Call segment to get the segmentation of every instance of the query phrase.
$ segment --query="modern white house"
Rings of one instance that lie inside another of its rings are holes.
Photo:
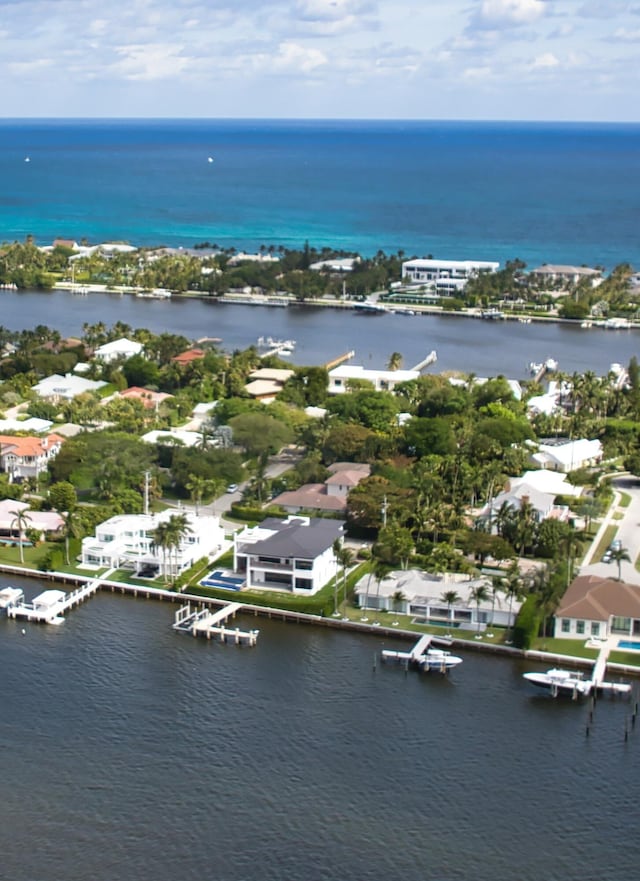
[[[49,461],[56,456],[66,439],[56,433],[43,437],[0,435],[0,469],[9,475],[9,482],[19,482],[28,478],[36,478],[47,469]]]
[[[574,579],[564,595],[555,613],[554,626],[554,637],[570,639],[591,638],[604,639],[617,635],[623,637],[640,637],[640,586],[633,585],[610,578],[604,578],[593,575],[583,575]]]
[[[448,629],[462,628],[483,631],[492,626],[509,627],[513,625],[522,602],[514,598],[512,602],[500,591],[493,598],[491,583],[485,578],[474,578],[459,574],[436,575],[420,570],[394,570],[379,582],[368,574],[362,577],[357,584],[355,590],[359,606],[364,610],[387,611],[413,616],[420,621],[442,626]],[[473,597],[473,589],[479,586],[486,587],[488,598],[476,603]],[[444,598],[448,592],[458,597],[448,604]]]
[[[106,363],[109,363],[119,359],[125,360],[129,358],[142,353],[144,348],[142,344],[136,341],[125,338],[120,338],[98,347],[93,354],[95,358]]]
[[[405,261],[402,265],[402,278],[406,283],[423,285],[439,293],[454,294],[464,289],[468,281],[482,272],[496,272],[499,268],[499,262],[486,261],[421,259]]]
[[[224,541],[224,532],[217,517],[196,515],[190,512],[168,509],[158,514],[117,515],[97,526],[95,536],[82,539],[82,564],[88,566],[130,569],[137,572],[146,567],[156,567],[160,573],[168,566],[173,574],[180,574],[200,558],[212,555],[221,549]],[[186,534],[178,547],[165,552],[153,542],[154,529],[178,513],[185,514],[190,531]]]
[[[247,527],[234,536],[234,571],[245,574],[247,588],[268,588],[288,591],[300,595],[313,595],[337,575],[338,567],[333,550],[335,540],[343,537],[344,527],[343,521],[292,516],[284,521],[269,517],[255,527]]]
[[[529,273],[540,280],[555,283],[576,284],[583,279],[589,279],[593,283],[602,279],[602,271],[584,266],[544,264],[532,270]]]
[[[393,391],[398,384],[416,379],[420,376],[420,372],[415,370],[383,370],[371,369],[357,365],[343,364],[329,371],[329,383],[328,390],[329,394],[341,394],[349,391],[349,383],[353,380],[367,381],[373,384],[376,391]]]
[[[531,462],[539,468],[548,469],[566,473],[585,467],[591,467],[601,463],[603,456],[603,448],[599,440],[557,438],[544,440],[538,444],[536,449],[531,456]]]
[[[56,403],[66,400],[70,400],[84,393],[97,391],[107,384],[103,381],[95,381],[70,374],[63,375],[55,374],[45,378],[31,388],[42,399]]]

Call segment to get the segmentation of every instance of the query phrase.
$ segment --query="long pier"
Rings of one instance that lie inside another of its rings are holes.
[[[39,623],[59,624],[63,622],[65,612],[75,607],[94,594],[100,587],[104,580],[116,570],[111,569],[102,576],[91,580],[69,593],[57,590],[48,590],[37,596],[31,603],[17,602],[7,606],[7,616],[14,619],[18,618]]]

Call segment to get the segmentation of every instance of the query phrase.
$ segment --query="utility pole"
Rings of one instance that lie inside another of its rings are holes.
[[[383,498],[383,501],[381,509],[383,525],[383,527],[387,527],[387,511],[388,507],[386,494]]]
[[[145,480],[144,483],[144,514],[147,515],[149,514],[149,501],[150,479],[150,471],[146,470],[144,473]]]

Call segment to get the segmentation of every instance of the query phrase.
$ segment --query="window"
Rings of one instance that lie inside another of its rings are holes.
[[[564,633],[570,633],[570,620],[568,619],[562,619],[561,626],[561,632]]]
[[[612,619],[611,628],[612,631],[618,633],[629,634],[631,626],[631,620],[630,618],[614,616]]]
[[[585,630],[585,622],[581,620],[580,620],[576,622],[576,633],[579,634],[584,634]]]
[[[312,590],[313,586],[313,580],[304,578],[297,578],[295,585],[296,589]]]
[[[295,565],[297,570],[304,570],[309,571],[313,569],[313,561],[303,560],[297,560]]]
[[[591,634],[596,637],[598,637],[600,632],[600,624],[597,622],[592,622],[591,627]]]

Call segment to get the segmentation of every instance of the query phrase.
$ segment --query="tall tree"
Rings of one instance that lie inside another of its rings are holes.
[[[32,519],[27,512],[28,509],[17,509],[9,512],[12,518],[10,526],[11,530],[13,530],[14,526],[17,527],[18,535],[18,542],[20,557],[20,562],[24,564],[24,557],[23,542],[24,534],[29,525],[32,521]]]

